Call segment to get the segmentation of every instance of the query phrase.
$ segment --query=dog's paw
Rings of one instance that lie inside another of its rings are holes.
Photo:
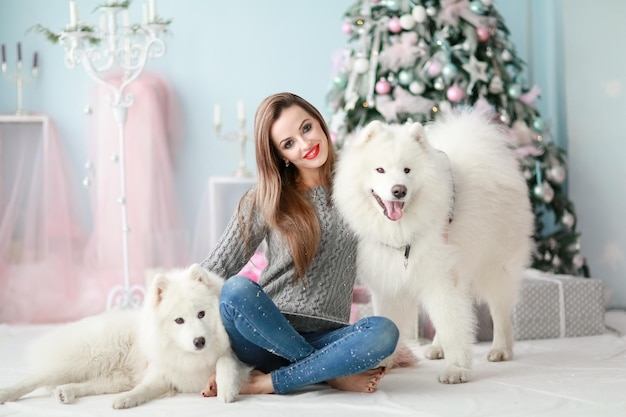
[[[488,361],[493,362],[510,361],[513,357],[513,353],[511,349],[500,349],[494,348],[488,353],[487,358]]]
[[[218,389],[217,395],[218,399],[222,402],[227,403],[233,402],[237,394],[238,393],[234,390],[224,389]]]
[[[439,346],[432,345],[427,348],[426,349],[424,353],[425,357],[432,360],[442,359],[444,358],[444,354],[443,349]]]
[[[138,397],[133,395],[121,395],[114,399],[112,406],[115,409],[126,409],[136,407],[142,403]]]
[[[439,382],[446,384],[455,384],[468,382],[470,378],[471,371],[468,369],[453,365],[450,365],[445,368],[443,372],[439,376]]]
[[[71,387],[65,386],[60,386],[55,388],[52,392],[52,396],[57,399],[64,404],[68,404],[73,403],[75,399],[75,395],[74,391]]]

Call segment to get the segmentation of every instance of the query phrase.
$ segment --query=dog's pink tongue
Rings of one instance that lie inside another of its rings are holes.
[[[402,211],[403,203],[399,202],[384,201],[386,202],[384,202],[387,212],[387,217],[391,220],[395,221],[400,219],[402,216]]]

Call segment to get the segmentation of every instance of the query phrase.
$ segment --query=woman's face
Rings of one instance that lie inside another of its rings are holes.
[[[296,166],[302,179],[309,186],[319,184],[312,184],[306,180],[317,181],[319,168],[323,166],[327,159],[329,142],[319,122],[302,108],[296,104],[282,110],[280,117],[274,122],[270,130],[271,141],[279,152],[282,159]]]

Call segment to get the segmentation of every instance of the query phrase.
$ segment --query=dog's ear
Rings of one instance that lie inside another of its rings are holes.
[[[159,305],[163,299],[164,293],[169,285],[169,279],[165,274],[159,273],[154,277],[152,285],[153,297],[155,306]]]
[[[418,142],[423,142],[425,137],[424,128],[424,127],[421,123],[415,122],[409,126],[409,134]]]
[[[378,133],[383,130],[384,126],[382,122],[378,120],[374,120],[367,124],[363,129],[359,135],[358,143],[364,143],[368,142]]]
[[[218,275],[212,272],[205,269],[196,263],[191,265],[188,270],[189,274],[188,275],[190,278],[206,286],[213,290],[215,290],[218,295],[225,280]]]
[[[188,274],[189,278],[200,283],[207,284],[207,271],[198,264],[194,262],[188,269]]]

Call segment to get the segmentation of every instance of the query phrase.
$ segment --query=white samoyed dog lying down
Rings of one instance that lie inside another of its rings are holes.
[[[518,283],[531,258],[533,219],[526,182],[502,130],[481,114],[467,110],[445,115],[425,128],[419,123],[400,125],[372,121],[340,153],[337,165],[333,197],[335,204],[359,238],[358,255],[358,279],[370,290],[375,313],[392,318],[406,338],[417,325],[416,306],[421,306],[428,314],[436,330],[435,340],[424,355],[432,359],[446,357],[446,367],[438,379],[445,384],[469,381],[471,370],[471,346],[474,341],[475,325],[474,301],[486,302],[493,318],[494,334],[492,348],[488,355],[490,361],[511,360],[513,353],[513,330],[510,315],[518,293]]]
[[[231,350],[228,336],[221,322],[218,309],[219,294],[223,283],[221,278],[194,264],[187,269],[175,270],[157,274],[153,280],[142,309],[132,310],[115,310],[61,326],[44,335],[31,346],[29,361],[33,373],[16,385],[0,389],[0,403],[16,400],[40,387],[51,388],[54,396],[63,403],[72,403],[77,397],[124,392],[113,400],[113,408],[120,409],[134,407],[159,397],[183,393],[202,393],[206,395],[217,386],[217,397],[224,402],[232,402],[238,393],[241,385],[249,377],[249,369],[239,361]],[[210,378],[215,372],[215,379]]]

